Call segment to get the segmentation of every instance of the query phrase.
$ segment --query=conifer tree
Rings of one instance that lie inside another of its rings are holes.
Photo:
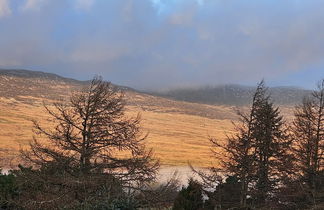
[[[291,147],[291,141],[288,135],[287,129],[284,124],[283,118],[280,114],[279,108],[275,108],[269,97],[266,93],[266,89],[263,85],[262,89],[265,90],[256,103],[258,104],[255,113],[255,120],[253,123],[253,128],[251,136],[255,153],[255,163],[256,171],[254,177],[253,197],[257,204],[264,205],[270,194],[280,182],[283,183],[285,178],[290,177],[291,169],[292,154],[289,152]]]
[[[243,113],[239,111],[237,113],[239,117],[240,124],[234,123],[236,134],[232,136],[228,136],[225,145],[217,139],[213,138],[210,139],[213,145],[212,151],[213,151],[215,158],[219,160],[223,169],[227,172],[239,179],[240,187],[240,203],[241,207],[245,207],[247,205],[246,201],[249,194],[250,193],[249,186],[251,184],[255,171],[255,153],[254,142],[252,136],[255,124],[256,118],[256,113],[265,93],[263,80],[258,86],[253,96],[252,103],[251,107],[248,114]]]
[[[203,193],[201,184],[193,179],[189,179],[188,185],[187,187],[183,187],[178,194],[174,202],[173,209],[174,210],[197,210],[202,209],[203,205],[203,197],[202,193]]]
[[[238,178],[238,182],[241,186],[239,190],[240,192],[240,203],[241,207],[247,207],[247,196],[251,197],[258,205],[264,205],[269,196],[274,189],[276,184],[283,183],[285,178],[289,177],[291,170],[292,153],[290,153],[291,141],[288,137],[286,128],[284,124],[283,118],[280,114],[279,109],[273,106],[263,80],[258,85],[253,97],[252,104],[248,114],[238,112],[240,119],[240,124],[235,124],[236,134],[232,136],[228,136],[225,144],[214,138],[210,139],[213,145],[213,151],[216,157],[220,162],[223,169],[228,173]]]
[[[316,192],[321,186],[320,181],[321,171],[323,171],[324,163],[324,79],[319,82],[316,90],[308,97],[304,98],[303,103],[295,107],[295,116],[292,127],[292,134],[295,141],[295,148],[294,152],[297,164],[296,170],[301,181],[306,183],[309,189],[312,193],[311,197],[315,196]]]

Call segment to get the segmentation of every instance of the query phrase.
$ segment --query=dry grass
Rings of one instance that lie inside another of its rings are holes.
[[[236,118],[232,107],[215,106],[173,101],[157,97],[150,96],[143,94],[128,93],[126,97],[130,103],[127,107],[127,115],[134,116],[140,112],[142,119],[143,133],[149,132],[149,135],[146,141],[148,147],[154,150],[156,157],[160,159],[163,165],[171,165],[176,166],[185,165],[189,162],[195,166],[204,167],[217,164],[211,157],[209,137],[217,138],[223,140],[226,134],[233,132],[233,127],[231,121]],[[31,119],[39,120],[43,124],[48,125],[46,119],[48,115],[41,104],[43,99],[24,96],[24,100],[18,101],[12,98],[0,98],[0,146],[2,153],[1,159],[2,164],[9,165],[7,158],[15,158],[20,147],[26,147],[33,136]],[[282,108],[286,116],[291,116],[292,111],[291,107]],[[26,99],[33,102],[31,103],[25,103]]]
[[[211,119],[198,116],[175,113],[161,113],[149,111],[141,112],[142,116],[143,130],[149,132],[149,135],[146,141],[148,146],[153,148],[157,157],[161,159],[162,164],[171,165],[185,165],[189,163],[202,167],[211,165],[210,143],[208,139],[211,136],[221,139],[225,138],[225,133],[230,133],[232,129],[232,125],[230,120],[223,120]],[[137,111],[135,107],[132,107],[130,112],[134,114]]]
[[[149,109],[137,106],[127,106],[127,115],[132,116],[141,113],[143,132],[150,133],[146,141],[148,148],[153,148],[156,156],[160,159],[163,165],[185,165],[189,162],[195,165],[202,166],[207,166],[211,164],[210,152],[209,136],[217,137],[222,139],[225,132],[231,132],[232,125],[229,119],[213,119],[196,115],[183,114],[181,110],[175,110],[176,108],[171,112],[163,107],[157,107]],[[1,98],[0,109],[0,147],[3,152],[2,158],[16,156],[19,148],[27,146],[33,136],[31,119],[35,119],[46,125],[47,114],[42,106],[42,104],[39,99],[32,105],[21,102],[14,99]]]

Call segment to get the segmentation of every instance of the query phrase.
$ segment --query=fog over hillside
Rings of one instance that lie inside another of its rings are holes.
[[[172,99],[198,103],[208,104],[227,105],[246,105],[250,103],[252,95],[256,88],[251,86],[235,85],[221,85],[212,87],[211,86],[196,88],[185,88],[173,89],[168,91],[160,92],[155,92],[151,94],[153,94],[165,97]],[[280,87],[273,87],[269,88],[270,95],[274,103],[282,105],[291,105],[296,104],[301,102],[304,97],[311,93],[311,91],[296,87],[287,87],[284,86]]]
[[[35,96],[38,94],[43,95],[49,93],[53,98],[56,92],[58,96],[81,87],[87,83],[87,81],[80,81],[75,79],[62,77],[56,74],[49,73],[38,71],[10,69],[0,69],[0,96],[7,96],[24,95]],[[172,89],[167,91],[155,92],[147,92],[152,95],[163,97],[175,100],[183,101],[206,104],[225,105],[246,105],[250,103],[252,94],[256,87],[239,85],[219,85],[214,87],[210,86],[195,88],[186,88]],[[274,102],[281,105],[291,105],[300,103],[304,97],[311,93],[311,91],[295,87],[271,87],[269,91]],[[115,87],[125,90],[137,92],[142,92],[129,87],[115,85]],[[21,78],[15,82],[9,83],[11,78]],[[46,88],[48,84],[51,84],[52,92]],[[104,78],[108,80],[110,78]]]

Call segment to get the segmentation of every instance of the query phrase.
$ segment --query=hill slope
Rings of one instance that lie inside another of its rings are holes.
[[[250,103],[252,94],[256,89],[253,87],[237,85],[223,85],[221,86],[212,87],[196,88],[192,88],[176,89],[160,93],[153,93],[151,94],[166,97],[171,99],[199,103],[207,104],[228,105],[246,105]],[[287,105],[292,105],[301,102],[304,96],[308,95],[311,91],[293,87],[274,87],[269,89],[269,91],[273,100],[276,104]]]
[[[138,92],[130,88],[117,86],[124,90],[127,102],[127,115],[134,116],[139,112],[142,117],[143,132],[149,132],[149,136],[146,141],[149,147],[153,148],[157,157],[161,159],[161,163],[165,165],[186,165],[188,161],[197,166],[206,166],[211,165],[210,152],[208,137],[212,136],[220,139],[224,139],[226,133],[229,134],[233,131],[231,121],[236,119],[234,106],[226,105],[212,105],[186,102],[173,100]],[[31,119],[37,120],[41,123],[47,125],[47,114],[44,109],[42,103],[50,103],[59,99],[67,99],[71,92],[82,88],[88,83],[58,76],[59,75],[23,70],[0,70],[0,147],[3,153],[2,157],[16,157],[18,149],[26,146],[33,136]],[[282,106],[283,113],[288,117],[291,116],[291,106]],[[9,163],[2,158],[2,163]]]

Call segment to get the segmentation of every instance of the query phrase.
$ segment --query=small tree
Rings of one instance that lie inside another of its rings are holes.
[[[46,129],[34,120],[35,132],[37,136],[30,145],[30,150],[21,151],[23,158],[33,164],[38,170],[31,177],[43,179],[46,186],[53,184],[57,189],[58,194],[65,193],[80,203],[101,197],[112,197],[113,187],[119,186],[125,190],[114,190],[121,193],[128,189],[129,194],[154,179],[159,163],[153,159],[151,150],[146,151],[143,141],[147,136],[140,133],[140,117],[130,118],[125,117],[125,103],[123,93],[109,83],[104,81],[100,78],[94,78],[88,87],[82,91],[74,93],[67,104],[54,102],[53,107],[45,106],[55,126],[52,130]],[[24,170],[19,174],[23,177],[32,174],[28,170]],[[106,191],[99,193],[100,189]],[[93,195],[90,200],[89,194]]]
[[[240,203],[241,196],[240,192],[241,188],[241,184],[236,176],[228,176],[225,181],[217,185],[216,189],[212,192],[206,191],[207,196],[208,195],[209,199],[206,201],[205,206],[206,209],[227,209],[238,208],[241,206]]]
[[[5,174],[1,172],[3,171],[0,168],[0,209],[13,209],[15,208],[14,204],[14,200],[17,196],[18,198],[19,191],[16,184],[16,179],[14,175],[10,173],[9,174]]]
[[[174,210],[195,210],[202,209],[203,207],[203,192],[202,187],[200,183],[192,179],[189,179],[189,182],[187,188],[183,187],[178,194],[174,202],[173,209]]]

